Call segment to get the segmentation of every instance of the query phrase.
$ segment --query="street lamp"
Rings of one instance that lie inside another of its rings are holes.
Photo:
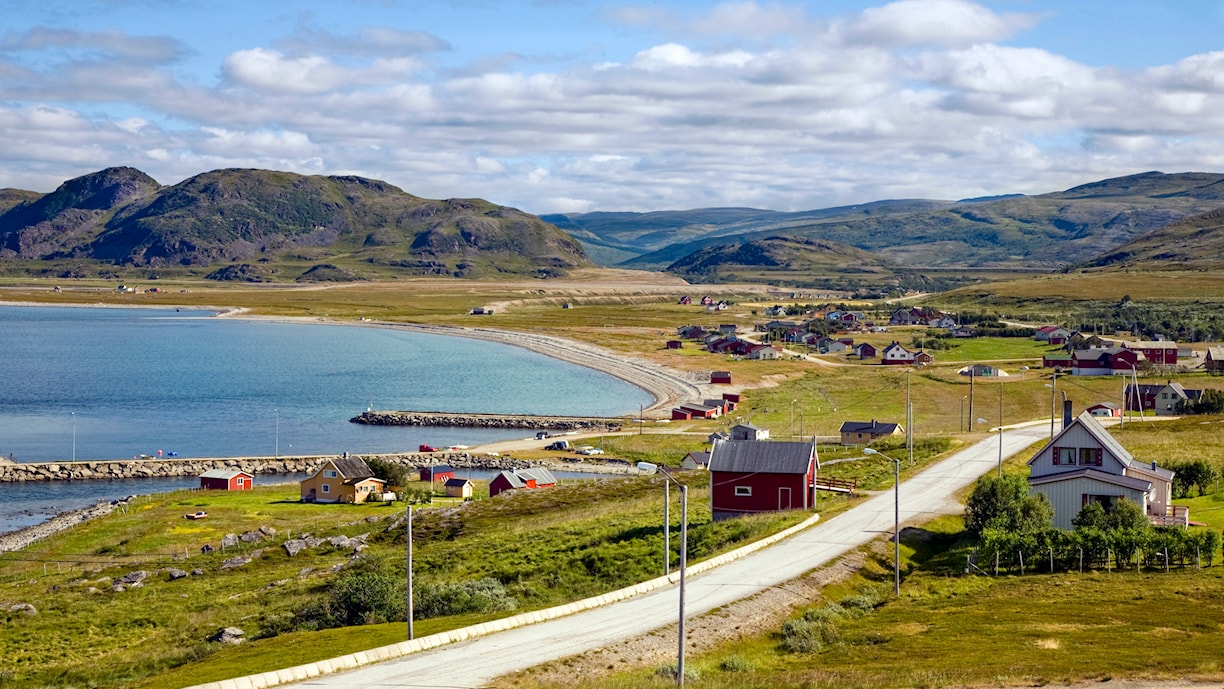
[[[1050,438],[1054,438],[1055,414],[1055,400],[1056,384],[1057,370],[1052,377],[1053,384],[1045,384],[1045,387],[1051,388],[1051,409],[1050,432]],[[1067,399],[1066,391],[1056,390],[1062,394],[1062,400],[1065,407]]]
[[[681,495],[681,534],[680,557],[678,628],[677,673],[677,685],[682,688],[684,684],[685,645],[684,640],[685,602],[685,591],[687,560],[687,485],[680,482],[664,470],[659,472],[665,479],[665,495],[669,496],[669,482],[673,482],[680,487]],[[653,473],[660,469],[657,465],[647,462],[638,462],[637,466],[640,471]],[[665,544],[669,536],[670,523],[664,523]],[[665,572],[670,574],[668,564],[665,561]],[[670,520],[667,516],[667,509],[665,506],[665,520]],[[670,551],[668,547],[667,560],[670,560]]]
[[[75,411],[70,412],[72,417],[72,461],[75,462],[76,460],[76,430]]]
[[[899,597],[900,583],[899,562],[899,473],[900,461],[876,450],[869,447],[864,447],[863,452],[868,455],[874,455],[882,457],[893,462],[895,471],[894,530],[894,594]]]
[[[277,459],[279,456],[279,413],[277,408],[274,409],[275,418],[274,455]]]
[[[1001,477],[1001,466],[1003,455],[1003,438],[1002,434],[1003,430],[1002,424],[1000,418],[1000,425],[996,428],[990,430],[997,430],[999,437],[998,468],[997,476]],[[989,422],[984,418],[980,418],[976,421],[981,424],[985,424]]]

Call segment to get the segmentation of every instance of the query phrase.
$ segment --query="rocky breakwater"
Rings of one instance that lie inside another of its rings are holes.
[[[0,464],[0,483],[14,482],[60,480],[86,480],[196,476],[211,469],[243,470],[255,474],[283,474],[315,471],[328,457],[286,457],[282,458],[160,459],[110,461],[89,461],[42,463],[12,463]]]
[[[366,411],[349,420],[353,423],[386,426],[418,426],[500,428],[538,430],[616,431],[621,429],[626,419],[617,418],[591,417],[445,413],[439,412],[398,411]]]

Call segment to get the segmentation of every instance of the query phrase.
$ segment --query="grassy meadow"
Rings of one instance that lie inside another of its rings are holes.
[[[172,687],[280,668],[403,640],[404,622],[263,637],[262,630],[279,630],[297,609],[321,597],[352,555],[352,548],[323,545],[291,557],[282,546],[290,536],[369,535],[366,553],[404,574],[404,528],[392,526],[404,507],[395,504],[329,505],[299,503],[296,485],[262,487],[246,493],[185,491],[141,497],[128,508],[0,558],[0,600],[33,604],[36,616],[7,612],[0,642],[0,674],[6,687],[133,686]],[[417,509],[414,516],[414,576],[417,582],[498,579],[518,605],[504,615],[561,604],[658,576],[662,571],[662,495],[656,477],[583,480],[552,489]],[[698,561],[799,522],[807,514],[788,513],[713,524],[701,475],[695,475],[690,516],[690,556]],[[492,616],[470,614],[418,621],[418,634],[468,625]],[[242,628],[252,640],[235,649],[205,642],[205,637],[228,625]],[[263,527],[276,529],[270,539],[220,550],[220,541],[226,533],[242,534]],[[141,585],[116,593],[110,586],[121,577],[139,569],[150,574]],[[240,555],[254,558],[249,564],[225,569],[224,560]],[[170,568],[202,573],[171,581]],[[182,514],[207,510],[204,521],[185,520]],[[202,554],[205,543],[218,550]]]

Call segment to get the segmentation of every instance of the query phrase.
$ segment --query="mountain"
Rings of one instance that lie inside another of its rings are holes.
[[[1087,261],[1157,229],[1186,218],[1224,207],[1224,175],[1212,173],[1146,173],[1081,185],[1064,191],[1032,196],[1005,195],[956,201],[904,200],[792,213],[731,209],[710,209],[649,214],[588,214],[552,216],[588,247],[612,248],[631,258],[620,258],[620,266],[662,269],[709,247],[727,243],[729,237],[740,243],[781,235],[842,243],[870,252],[901,270],[974,268],[979,269],[1056,270]]]
[[[799,285],[811,284],[818,278],[838,275],[843,276],[889,275],[892,271],[883,261],[869,253],[851,246],[820,240],[781,236],[774,236],[745,242],[735,242],[708,247],[697,251],[668,266],[666,271],[703,280],[732,281],[783,281]]]
[[[1224,267],[1224,209],[1219,209],[1175,222],[1127,243],[1090,261],[1084,263],[1079,267],[1088,268],[1120,269],[1141,265],[1146,269],[1197,270],[1201,269],[1218,270]]]
[[[48,195],[10,190],[0,191],[0,205],[8,198],[18,200],[0,214],[0,258],[46,261],[91,261],[118,266],[207,274],[219,279],[337,279],[394,274],[436,274],[472,277],[502,274],[552,276],[589,263],[580,244],[563,232],[533,215],[478,199],[429,200],[413,196],[386,182],[358,177],[324,177],[263,170],[226,169],[201,174],[172,186],[163,186],[133,168],[112,168],[68,181]]]

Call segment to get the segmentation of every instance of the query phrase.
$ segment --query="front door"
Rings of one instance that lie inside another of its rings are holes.
[[[778,508],[780,510],[787,510],[791,509],[791,488],[787,487],[779,487]]]

